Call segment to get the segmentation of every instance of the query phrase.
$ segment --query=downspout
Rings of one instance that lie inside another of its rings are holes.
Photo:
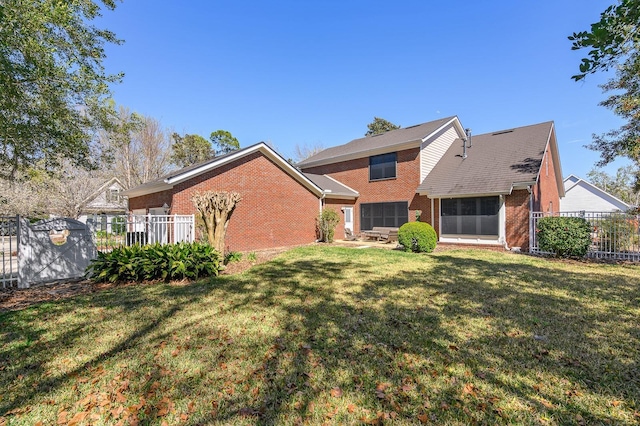
[[[530,185],[526,187],[529,194],[529,253],[531,253],[531,249],[533,248],[533,240],[535,231],[533,225],[532,217],[533,209],[533,195],[532,186]]]
[[[506,232],[507,228],[506,221],[507,223],[506,216],[506,201],[504,196],[503,195],[499,195],[500,207],[500,212],[505,212],[503,213],[499,213],[500,217],[500,218],[504,217],[504,221],[501,220],[504,227],[504,234],[502,238],[502,243],[504,250],[509,251],[511,250],[506,239]]]
[[[323,210],[324,206],[324,202],[326,194],[323,190],[322,196],[319,199],[319,213],[321,214]],[[315,242],[317,243],[321,241],[320,239],[316,239]]]
[[[434,203],[434,199],[432,198],[430,199],[431,203],[431,224],[435,229],[435,220]]]

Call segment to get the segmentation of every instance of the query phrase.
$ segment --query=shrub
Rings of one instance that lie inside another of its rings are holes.
[[[599,249],[603,251],[618,252],[633,251],[635,246],[639,244],[638,225],[638,221],[630,215],[620,214],[613,214],[603,219],[597,224],[599,240],[598,241]]]
[[[335,210],[330,208],[325,208],[320,214],[317,219],[317,228],[319,236],[319,240],[329,243],[332,243],[334,239],[335,228],[340,221],[340,216]]]
[[[400,227],[398,233],[398,242],[404,247],[405,251],[420,252],[430,253],[435,249],[437,241],[437,235],[433,227],[429,224],[425,222],[408,222]]]
[[[99,252],[97,258],[93,260],[87,270],[87,274],[95,281],[99,282],[104,281],[115,282],[122,281],[161,280],[181,279],[185,278],[196,279],[201,277],[218,275],[220,267],[220,254],[210,245],[198,242],[161,245],[157,244],[143,246],[137,245],[117,248],[108,253]]]
[[[227,252],[224,259],[224,263],[225,265],[231,262],[240,262],[242,259],[243,255],[241,252],[235,251],[230,251],[228,252]]]
[[[538,220],[537,227],[537,235],[539,248],[544,251],[552,253],[557,256],[564,257],[581,257],[585,256],[591,243],[591,226],[585,219],[577,217],[545,217]]]

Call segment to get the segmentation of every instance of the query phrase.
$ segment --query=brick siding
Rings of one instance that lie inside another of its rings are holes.
[[[527,190],[517,190],[505,197],[506,240],[508,247],[520,247],[524,251],[528,250],[529,246],[529,199],[530,195]]]
[[[419,148],[397,151],[397,159],[396,178],[374,181],[369,181],[369,157],[308,168],[302,171],[315,174],[326,174],[359,192],[360,196],[354,204],[354,232],[360,232],[360,205],[364,203],[387,202],[396,202],[407,201],[409,208],[409,221],[415,221],[415,210],[422,210],[421,221],[431,223],[431,201],[425,196],[421,196],[416,193],[416,189],[420,183],[420,163]]]
[[[552,156],[552,151],[548,148],[547,148],[541,164],[538,182],[533,188],[533,194],[534,198],[533,203],[533,207],[534,211],[539,211],[546,212],[552,210],[556,212],[560,210],[559,193],[556,178],[556,173]]]
[[[305,244],[313,242],[316,238],[315,233],[315,219],[319,211],[319,198],[260,152],[256,152],[220,167],[177,184],[171,191],[130,198],[130,209],[150,207],[160,206],[166,201],[171,207],[171,214],[196,214],[191,198],[195,191],[217,190],[240,192],[242,198],[234,211],[227,230],[225,244],[229,251],[248,251]]]

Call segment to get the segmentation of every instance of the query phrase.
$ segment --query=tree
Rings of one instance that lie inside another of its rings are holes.
[[[305,145],[307,144],[302,145],[296,144],[294,148],[294,159],[291,161],[294,163],[298,163],[324,150],[325,149],[323,145],[319,143],[312,145]]]
[[[618,4],[608,7],[601,15],[599,21],[591,25],[591,30],[574,33],[569,38],[572,42],[572,50],[589,49],[586,57],[581,60],[580,73],[571,77],[577,81],[584,80],[588,74],[615,68],[615,76],[602,86],[604,92],[614,93],[599,104],[611,110],[626,121],[624,125],[601,135],[593,135],[593,142],[587,147],[600,152],[601,160],[596,164],[603,167],[618,157],[628,157],[635,165],[635,186],[640,189],[640,0],[621,0]]]
[[[211,133],[210,136],[210,140],[214,147],[216,147],[215,151],[215,155],[220,155],[225,154],[240,148],[239,142],[230,132],[223,130],[218,130]]]
[[[399,129],[401,126],[392,123],[382,118],[374,117],[374,121],[367,125],[368,130],[365,134],[365,136],[370,136],[380,134],[392,130]]]
[[[634,187],[634,182],[638,179],[634,174],[636,169],[631,165],[618,168],[615,176],[610,175],[602,170],[595,168],[591,169],[587,175],[589,182],[627,203],[633,205],[640,205],[640,190]]]
[[[108,130],[101,133],[103,163],[102,168],[119,178],[125,188],[128,189],[158,178],[167,173],[170,164],[169,143],[167,133],[158,121],[153,118],[130,112],[127,108],[120,107],[116,114],[114,109],[110,115],[111,122]]]
[[[89,171],[80,167],[73,167],[68,161],[60,160],[64,167],[63,171],[55,172],[47,170],[40,164],[30,170],[25,174],[15,177],[13,181],[5,180],[0,180],[0,215],[13,215],[18,214],[28,217],[46,217],[52,214],[63,217],[78,218],[89,201],[91,196],[102,186],[108,178],[100,171],[93,170]]]
[[[173,153],[171,157],[173,162],[180,167],[186,167],[209,159],[214,157],[215,153],[212,148],[210,142],[201,136],[197,135],[185,134],[183,137],[176,133],[172,134],[173,143],[171,147]]]
[[[105,43],[121,43],[112,32],[97,28],[89,23],[101,14],[101,6],[94,0],[63,1],[49,0],[34,1],[2,0],[0,4],[0,109],[0,177],[11,179],[41,161],[47,162],[47,168],[59,167],[61,158],[71,160],[74,165],[91,166],[90,144],[95,130],[102,127],[108,110],[105,100],[109,95],[109,84],[122,80],[122,75],[106,75],[102,62],[105,57]],[[105,9],[115,10],[115,0],[100,0]]]
[[[209,244],[213,246],[219,253],[224,254],[226,232],[231,216],[237,205],[241,200],[241,195],[235,192],[217,191],[205,191],[204,193],[196,192],[192,197],[192,201],[203,220],[205,231]]]

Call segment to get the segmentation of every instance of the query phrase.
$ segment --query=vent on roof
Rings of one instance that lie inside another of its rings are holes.
[[[508,129],[510,130],[505,130],[493,133],[492,134],[493,136],[498,135],[509,133],[511,133],[515,130],[513,129]]]

